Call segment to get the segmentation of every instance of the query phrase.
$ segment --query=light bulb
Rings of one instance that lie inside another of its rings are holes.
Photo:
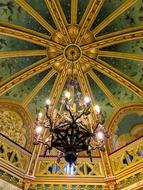
[[[35,130],[37,134],[40,134],[42,131],[42,127],[41,126],[37,126]]]
[[[84,96],[84,101],[86,104],[90,103],[90,99],[87,95],[85,98]]]
[[[47,138],[46,137],[45,142],[47,142],[51,139]]]
[[[98,131],[100,132],[96,132],[98,133],[96,134],[98,139],[101,140],[105,139],[104,138],[104,133],[102,131]]]
[[[66,91],[65,93],[65,97],[68,99],[69,99],[71,95],[70,92]]]
[[[43,115],[43,113],[41,112],[38,113],[38,118],[41,119]]]
[[[46,105],[50,106],[51,104],[51,100],[49,99],[46,100]]]
[[[94,108],[97,113],[100,113],[100,109],[99,105],[95,105],[95,107]]]
[[[88,149],[89,150],[91,150],[91,146],[89,144]]]

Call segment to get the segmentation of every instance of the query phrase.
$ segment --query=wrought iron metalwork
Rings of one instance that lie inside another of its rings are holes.
[[[66,92],[59,112],[56,109],[52,110],[51,100],[46,100],[46,112],[44,117],[42,113],[39,113],[35,123],[35,139],[34,144],[37,145],[41,143],[45,144],[45,150],[44,157],[50,152],[53,147],[57,149],[59,152],[57,161],[59,162],[61,157],[64,157],[66,161],[70,164],[75,163],[79,152],[86,151],[88,156],[89,156],[91,161],[92,161],[91,151],[97,148],[102,151],[104,151],[104,147],[106,139],[110,136],[103,126],[104,122],[103,116],[98,105],[95,106],[95,110],[98,118],[95,122],[90,115],[91,113],[90,108],[91,106],[89,97],[84,97],[84,101],[79,99],[78,111],[76,111],[75,106],[74,100],[72,100],[70,92]],[[48,133],[46,133],[44,129],[48,129]],[[71,88],[75,88],[72,85]],[[50,136],[47,138],[47,134]]]

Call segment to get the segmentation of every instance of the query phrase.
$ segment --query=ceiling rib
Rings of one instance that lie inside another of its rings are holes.
[[[27,2],[28,1],[22,0],[15,0],[16,2],[17,3],[29,14],[34,18],[35,18],[36,21],[40,23],[38,24],[40,24],[48,31],[52,34],[56,31],[55,30],[51,25],[49,25],[47,21],[41,17],[41,15],[30,6]]]
[[[92,5],[94,1],[95,0],[89,0],[89,2],[85,11],[80,21],[79,25],[81,28],[86,18],[91,6],[92,6]]]
[[[83,49],[81,50],[86,50],[86,49],[94,47],[99,48],[107,47],[113,45],[129,41],[133,40],[142,39],[143,37],[143,27],[136,27],[131,28],[123,30],[116,32],[111,33],[108,35],[102,36],[105,37],[100,40],[99,38],[99,41],[94,42],[81,47]]]
[[[51,67],[55,62],[56,61],[61,61],[63,59],[63,55],[59,55],[58,57],[48,60],[48,58],[47,57],[41,60],[36,62],[28,67],[20,71],[13,75],[9,78],[1,82],[0,95],[4,94],[6,92],[15,86],[26,80],[39,73]]]
[[[107,51],[103,51],[99,50],[98,52],[98,56],[101,57],[110,57],[114,58],[127,59],[131,60],[140,61],[142,64],[143,62],[143,55],[142,54],[130,53],[119,52]]]
[[[133,40],[142,39],[143,37],[143,27],[140,27],[142,28],[136,31],[127,33],[128,34],[123,34],[115,36],[109,37],[111,38],[104,39],[100,41],[96,42],[98,43],[98,48],[101,48],[117,44]]]
[[[90,26],[91,27],[99,12],[104,2],[104,0],[100,0],[96,1],[94,0],[90,0],[89,4],[83,16],[83,20],[81,20],[82,25],[81,23],[80,26],[81,24],[81,28],[79,32],[75,42],[78,43],[80,43],[81,42],[84,35],[87,31],[88,30],[90,30]]]
[[[17,57],[21,57],[36,56],[47,55],[47,50],[20,50],[16,51],[4,51],[0,52],[0,58],[8,58]]]
[[[84,74],[81,68],[82,68],[80,62],[78,62],[76,66],[76,67],[78,71],[77,79],[80,86],[82,92],[84,96],[88,96],[91,100],[91,109],[93,118],[96,119],[95,122],[97,119],[97,117],[94,110],[93,109],[96,104],[95,100],[92,93],[88,80],[86,76],[85,74],[84,76]]]
[[[97,25],[95,29],[92,30],[92,32],[95,36],[97,34],[102,30],[114,20],[128,9],[134,4],[138,1],[136,0],[127,0],[125,1],[114,11],[108,16],[98,25]]]
[[[105,62],[99,59],[95,60],[92,59],[84,55],[83,58],[91,64],[93,68],[107,76],[112,79],[116,81],[130,90],[138,96],[141,97],[143,97],[143,91],[142,87],[141,87],[134,83],[134,81],[130,81],[132,80],[127,76],[121,72],[111,66]]]
[[[52,108],[55,108],[59,100],[64,87],[67,80],[68,74],[67,76],[68,67],[69,69],[69,64],[66,63],[65,67],[62,71],[58,76],[59,77],[57,77],[51,92],[52,96],[53,97],[50,97],[52,101]]]
[[[123,34],[125,35],[129,33],[135,32],[139,32],[143,30],[143,26],[140,26],[136,27],[130,27],[123,29],[113,32],[111,32],[107,34],[99,36],[96,37],[96,41],[98,41],[106,39],[112,37],[116,37]]]
[[[78,4],[78,0],[71,0],[71,24],[76,25],[77,23],[77,10]]]
[[[44,38],[40,37],[41,36],[35,35],[38,33],[33,34],[33,31],[31,34],[28,29],[22,28],[22,29],[21,31],[21,27],[14,25],[8,24],[4,25],[4,22],[1,26],[1,22],[0,25],[0,34],[2,34],[8,36],[14,37],[18,39],[21,39],[26,41],[31,42],[38,45],[41,45],[45,47],[51,46],[49,47],[55,47],[60,50],[63,50],[63,46],[55,42],[51,41],[47,38],[48,39]]]
[[[98,48],[101,48],[117,44],[125,42],[139,39],[143,38],[143,27],[141,30],[134,32],[129,32],[129,33],[116,36],[105,39],[104,40],[98,41]]]
[[[53,1],[45,0],[46,3],[49,10],[50,11],[54,21],[55,21],[55,25],[56,23],[57,29],[58,27],[65,38],[65,40],[67,43],[71,43],[71,40],[68,32],[66,27],[68,24],[62,9],[59,1],[57,0]]]
[[[8,27],[9,28],[19,30],[19,31],[28,33],[35,36],[38,36],[45,39],[50,39],[50,36],[47,35],[36,31],[28,28],[23,27],[18,25],[12,24],[8,22],[0,20],[0,26]]]
[[[33,98],[34,97],[35,97],[42,87],[56,74],[56,71],[53,69],[49,72],[48,73],[38,84],[30,93],[31,94],[28,94],[22,103],[22,104],[25,108],[30,102]]]
[[[117,100],[106,86],[97,76],[91,69],[88,73],[91,78],[92,78],[102,91],[106,94],[112,105],[114,105],[118,108],[122,107],[121,106],[121,103],[120,105],[119,100]]]

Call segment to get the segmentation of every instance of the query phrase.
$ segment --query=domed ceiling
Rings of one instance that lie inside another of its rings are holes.
[[[49,97],[53,99],[54,105],[58,105],[59,100],[62,95],[68,80],[73,74],[77,82],[79,90],[83,95],[87,95],[91,97],[92,103],[100,105],[106,120],[110,119],[115,112],[125,105],[143,103],[143,89],[143,0],[54,0],[17,0],[13,1],[7,0],[1,0],[0,5],[0,75],[1,87],[0,89],[1,99],[7,99],[17,102],[31,112],[32,117],[34,118],[37,110],[41,110],[45,104],[45,100]]]

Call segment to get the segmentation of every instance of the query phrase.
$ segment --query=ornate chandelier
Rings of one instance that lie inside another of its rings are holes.
[[[91,151],[97,149],[104,151],[105,149],[105,144],[106,140],[109,136],[108,131],[105,130],[104,125],[104,118],[99,106],[95,104],[94,111],[95,113],[91,112],[91,106],[89,97],[79,98],[77,106],[74,102],[74,97],[71,97],[71,92],[74,88],[73,83],[70,87],[70,91],[66,91],[61,104],[59,111],[56,109],[53,110],[52,106],[52,102],[48,99],[46,102],[46,109],[45,114],[40,112],[37,116],[35,123],[35,127],[34,146],[42,143],[45,147],[44,156],[49,155],[53,147],[58,150],[57,159],[58,163],[63,156],[69,164],[75,163],[79,153],[85,151],[89,157],[92,162],[92,156]],[[95,114],[97,119],[93,119],[93,114]]]

